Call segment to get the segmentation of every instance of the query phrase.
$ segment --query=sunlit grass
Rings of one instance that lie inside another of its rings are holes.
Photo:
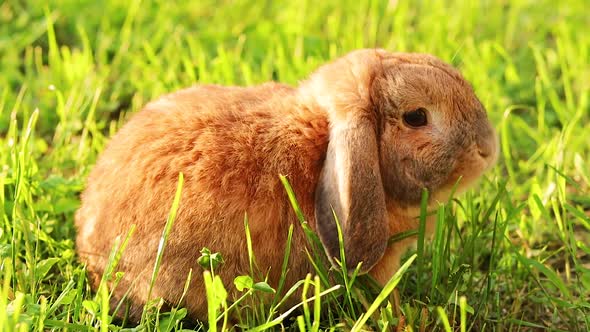
[[[249,85],[271,80],[296,84],[321,64],[355,48],[372,47],[433,53],[460,68],[474,86],[500,136],[501,156],[498,165],[473,190],[426,213],[436,214],[436,230],[431,241],[424,238],[421,228],[408,235],[418,235],[417,256],[399,280],[401,318],[389,296],[382,298],[369,277],[340,274],[331,280],[317,257],[322,251],[308,253],[317,266],[314,274],[295,285],[308,291],[298,307],[288,315],[283,299],[276,295],[269,304],[258,300],[273,292],[264,286],[264,274],[252,267],[251,276],[239,276],[244,299],[213,308],[210,318],[221,329],[230,312],[237,313],[239,326],[295,330],[352,329],[362,325],[380,331],[402,323],[414,331],[590,330],[590,80],[590,22],[587,1],[318,1],[203,1],[182,3],[139,1],[5,1],[0,3],[0,255],[0,331],[120,329],[122,322],[112,319],[113,312],[107,310],[110,290],[103,286],[98,293],[90,292],[84,271],[75,255],[73,217],[87,175],[108,140],[129,115],[160,94],[197,83]],[[139,330],[176,330],[188,327],[182,307],[163,313],[157,298],[148,305]],[[210,287],[233,289],[237,286],[216,284],[214,267],[191,273],[210,273]],[[112,252],[114,270],[104,278],[117,279],[116,262],[126,239]],[[280,285],[293,296],[299,294],[289,285]],[[307,232],[311,242],[319,245],[316,234]],[[287,260],[290,244],[286,242],[283,255]],[[301,227],[306,227],[304,215],[299,212]]]

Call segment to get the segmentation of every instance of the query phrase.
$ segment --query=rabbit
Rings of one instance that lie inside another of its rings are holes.
[[[316,232],[325,248],[327,262],[338,265],[340,254],[335,212],[341,227],[347,267],[358,267],[383,286],[399,268],[400,257],[416,239],[411,237],[388,246],[390,236],[419,227],[419,209],[423,188],[430,190],[429,205],[445,200],[459,179],[459,191],[465,190],[494,165],[498,154],[497,137],[484,108],[470,85],[457,70],[434,56],[426,54],[391,52],[381,49],[361,49],[349,53],[319,68],[297,87],[272,82],[251,87],[195,86],[165,95],[149,103],[132,117],[111,139],[88,178],[75,219],[77,231],[76,246],[80,260],[86,267],[91,285],[95,290],[100,281],[116,238],[125,236],[133,224],[136,228],[116,268],[124,273],[113,293],[113,304],[126,297],[129,319],[139,320],[148,291],[160,239],[176,191],[179,172],[184,173],[184,184],[174,225],[169,237],[152,295],[174,306],[179,304],[189,270],[193,268],[192,281],[182,303],[192,319],[203,320],[208,316],[202,271],[197,262],[203,246],[222,254],[225,262],[215,271],[229,289],[235,276],[250,272],[243,218],[248,217],[253,249],[258,267],[268,275],[268,283],[274,287],[278,284],[290,225],[294,226],[286,284],[291,285],[314,271],[305,252],[309,245],[279,177],[286,174],[311,229]],[[432,229],[433,220],[429,220],[427,228]]]

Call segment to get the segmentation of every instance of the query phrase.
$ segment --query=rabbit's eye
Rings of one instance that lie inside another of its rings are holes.
[[[411,127],[419,127],[427,125],[427,120],[426,109],[422,108],[418,108],[418,109],[408,112],[403,115],[403,119],[406,124]]]

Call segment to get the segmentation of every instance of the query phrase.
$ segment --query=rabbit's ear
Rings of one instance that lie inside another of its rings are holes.
[[[338,232],[334,214],[335,213],[341,228],[347,267],[352,270],[362,261],[361,272],[368,272],[382,257],[386,248],[389,234],[384,190],[381,178],[376,130],[371,119],[361,115],[357,117],[353,116],[332,124],[326,158],[315,195],[315,205],[316,227],[330,261],[334,264],[334,258],[341,262]]]

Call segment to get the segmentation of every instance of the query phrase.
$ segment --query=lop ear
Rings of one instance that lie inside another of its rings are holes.
[[[386,248],[389,234],[384,192],[379,165],[378,144],[376,130],[372,120],[362,113],[349,116],[332,124],[326,158],[315,194],[315,205],[316,227],[330,261],[334,264],[334,257],[341,262],[338,234],[333,212],[334,211],[340,223],[343,239],[346,263],[349,268],[355,268],[362,260],[361,272],[368,272],[382,257]]]

